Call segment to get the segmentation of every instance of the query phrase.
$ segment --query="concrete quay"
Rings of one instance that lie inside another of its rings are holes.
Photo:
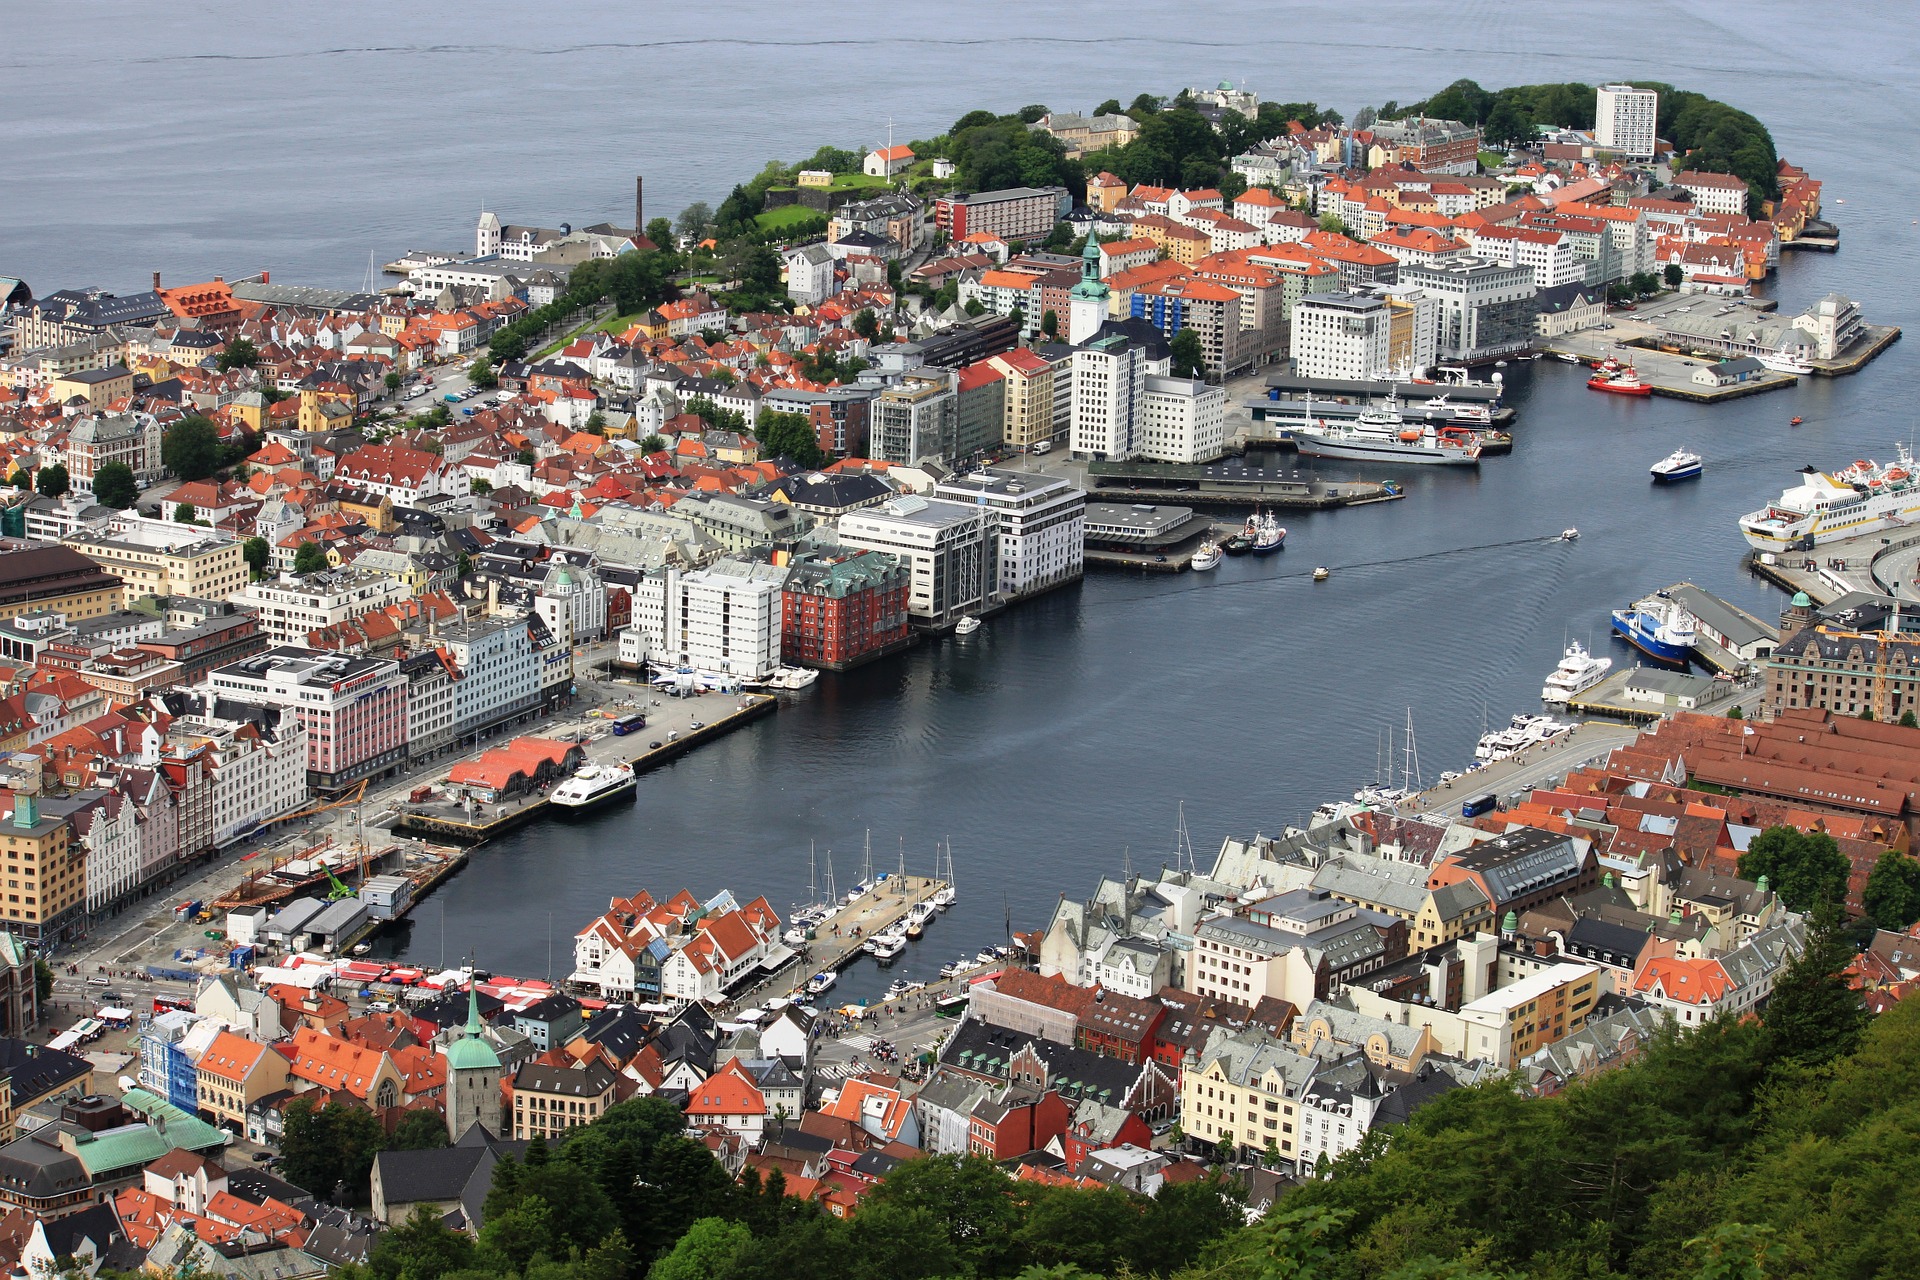
[[[1897,595],[1909,599],[1920,597],[1920,530],[1894,530],[1821,544],[1811,551],[1778,553],[1749,552],[1746,562],[1750,571],[1789,592],[1805,592],[1816,605],[1825,605],[1851,592]]]
[[[733,705],[709,722],[696,717],[712,708],[698,698],[668,701],[664,710],[647,706],[648,727],[625,737],[613,735],[610,721],[600,721],[600,730],[583,739],[578,735],[543,733],[558,740],[581,742],[591,764],[630,764],[637,776],[669,762],[696,747],[775,711],[778,700],[770,694],[743,693],[723,696]],[[393,828],[396,832],[468,845],[482,843],[544,816],[556,816],[544,791],[469,807],[451,798],[398,802]],[[643,710],[637,701],[632,709]]]

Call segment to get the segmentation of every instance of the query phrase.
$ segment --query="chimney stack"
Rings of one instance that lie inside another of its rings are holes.
[[[634,222],[636,233],[644,234],[643,181],[643,175],[636,175],[635,184],[635,191]]]
[[[270,272],[263,269],[260,275],[261,284],[265,285],[270,284]]]
[[[158,292],[161,287],[161,273],[155,270],[152,274],[152,290]]]

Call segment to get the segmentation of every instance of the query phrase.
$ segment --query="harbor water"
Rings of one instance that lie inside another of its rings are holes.
[[[1473,471],[1409,468],[1404,502],[1292,517],[1283,555],[1229,560],[1211,575],[1101,575],[993,618],[983,630],[819,682],[780,712],[641,779],[635,808],[527,828],[485,848],[379,948],[428,964],[472,953],[494,971],[564,977],[574,932],[615,893],[732,890],[786,907],[806,898],[810,845],[845,888],[858,877],[869,832],[875,869],[931,873],[937,842],[950,839],[960,902],[884,976],[863,960],[835,991],[856,998],[1044,922],[1059,894],[1085,895],[1099,874],[1171,861],[1181,802],[1203,868],[1223,836],[1275,830],[1375,776],[1385,734],[1413,714],[1423,775],[1463,766],[1483,725],[1536,709],[1540,683],[1572,636],[1629,665],[1632,653],[1607,637],[1607,611],[1684,578],[1770,617],[1780,596],[1743,573],[1735,518],[1780,492],[1798,468],[1884,455],[1914,432],[1915,347],[1901,342],[1859,375],[1716,406],[1595,395],[1578,369],[1546,360],[1507,368],[1516,448]],[[1268,96],[1358,105],[1413,98],[1467,75],[1486,83],[1657,76],[1765,116],[1784,155],[1825,179],[1826,215],[1843,229],[1839,255],[1787,255],[1773,288],[1791,313],[1835,289],[1857,299],[1873,322],[1914,327],[1920,183],[1909,169],[1836,144],[1832,122],[1915,115],[1915,34],[1908,23],[1809,23],[1789,5],[1749,5],[1732,27],[1708,4],[1665,4],[1656,21],[1620,25],[1598,4],[1473,6],[1437,27],[1412,3],[1369,14],[1368,31],[1400,44],[1376,57],[1316,61],[1314,51],[1352,35],[1346,15],[1210,5],[1182,38],[1112,38],[1101,33],[1159,30],[1159,10],[1125,0],[1090,27],[1075,5],[988,6],[957,34],[944,10],[900,9],[883,35],[865,20],[750,4],[661,12],[588,4],[530,34],[515,11],[493,6],[335,7],[306,16],[210,3],[161,23],[103,19],[100,6],[36,7],[12,16],[0,98],[13,122],[0,218],[0,269],[45,291],[89,282],[132,291],[157,268],[178,280],[272,268],[277,280],[350,286],[404,248],[466,245],[482,203],[511,220],[552,224],[627,216],[634,171],[648,173],[649,214],[669,214],[819,140],[852,147],[883,140],[890,110],[900,139],[929,135],[977,105],[1009,109],[1037,96],[1063,108],[1229,77]],[[1646,467],[1684,444],[1706,457],[1703,480],[1656,488]],[[1321,464],[1329,477],[1386,476],[1375,468]],[[165,105],[166,144],[154,142],[155,104]]]

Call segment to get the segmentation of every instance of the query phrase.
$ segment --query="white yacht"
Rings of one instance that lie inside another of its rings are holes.
[[[550,798],[551,804],[564,809],[583,810],[630,795],[636,790],[635,775],[630,765],[587,765],[554,789]]]
[[[982,624],[976,616],[963,616],[955,626],[955,635],[963,637],[972,635],[980,629]]]
[[[1605,679],[1612,666],[1612,658],[1594,657],[1580,641],[1574,640],[1567,645],[1561,663],[1546,679],[1541,696],[1543,701],[1550,704],[1563,705],[1573,696],[1595,686]]]
[[[1764,353],[1755,357],[1764,367],[1772,371],[1797,375],[1808,375],[1814,371],[1811,364],[1795,356],[1783,353]]]
[[[1207,571],[1218,567],[1222,559],[1222,553],[1216,544],[1210,539],[1203,542],[1193,554],[1190,567],[1196,571]]]

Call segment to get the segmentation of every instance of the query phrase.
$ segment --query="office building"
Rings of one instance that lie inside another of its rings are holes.
[[[1537,291],[1531,268],[1523,266],[1502,266],[1474,256],[1430,265],[1406,264],[1401,268],[1399,284],[1406,289],[1417,289],[1434,300],[1438,309],[1436,354],[1438,361],[1462,363],[1481,362],[1527,349],[1534,343],[1534,299]]]
[[[708,567],[687,573],[671,567],[652,570],[639,581],[635,592],[632,624],[621,636],[621,661],[633,666],[645,659],[658,665],[690,668],[705,680],[726,683],[762,679],[782,663],[782,589],[788,569],[756,561],[723,559]]]
[[[62,542],[122,580],[128,603],[146,596],[225,600],[246,586],[250,575],[241,542],[230,535],[205,527],[147,518],[128,512],[116,515],[97,528],[79,531]]]
[[[911,574],[907,566],[890,554],[828,545],[797,553],[789,559],[782,595],[781,655],[786,664],[842,670],[898,647],[909,639],[908,598]]]
[[[1151,374],[1143,381],[1138,456],[1149,460],[1185,464],[1211,463],[1221,457],[1224,446],[1225,389],[1199,380]]]
[[[907,465],[926,459],[950,461],[957,445],[958,407],[954,375],[941,370],[924,368],[905,375],[877,395],[869,407],[870,452],[875,460]]]
[[[997,470],[984,470],[942,481],[933,490],[934,498],[974,506],[986,513],[991,591],[1004,601],[1041,592],[1083,576],[1086,494],[1062,479],[1036,474]]]
[[[374,573],[345,568],[299,576],[288,574],[279,579],[252,583],[234,595],[234,603],[253,611],[269,644],[306,645],[311,634],[412,598],[412,590],[401,580]]]
[[[918,625],[937,627],[947,626],[980,607],[990,587],[986,535],[988,516],[977,506],[907,495],[874,507],[848,513],[838,520],[838,541],[845,546],[888,552],[909,567],[908,612]]]
[[[294,646],[283,646],[212,672],[208,682],[212,692],[246,702],[292,709],[306,733],[309,789],[328,794],[340,792],[362,780],[388,774],[406,758],[406,678],[393,660],[327,653]]]
[[[1391,368],[1392,324],[1388,303],[1378,297],[1350,291],[1303,296],[1294,309],[1291,349],[1294,372],[1299,377],[1361,381],[1385,378]]]

